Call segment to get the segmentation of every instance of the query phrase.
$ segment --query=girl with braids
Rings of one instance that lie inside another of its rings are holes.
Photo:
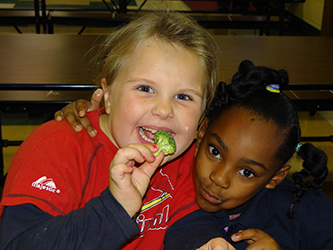
[[[327,156],[323,151],[308,143],[300,144],[301,133],[297,113],[292,103],[280,90],[288,85],[288,73],[283,70],[278,71],[265,67],[256,67],[249,61],[244,61],[239,65],[239,70],[234,76],[230,85],[220,83],[214,99],[205,119],[199,129],[196,143],[198,150],[193,170],[193,177],[196,194],[196,200],[201,209],[186,216],[174,223],[167,231],[164,242],[166,249],[196,249],[208,242],[202,249],[217,249],[220,241],[222,245],[225,239],[237,249],[289,249],[293,250],[320,249],[333,250],[333,237],[330,229],[333,221],[333,202],[318,189],[324,184],[327,173]],[[285,178],[291,167],[285,163],[296,153],[303,161],[303,170],[292,175],[293,181]]]

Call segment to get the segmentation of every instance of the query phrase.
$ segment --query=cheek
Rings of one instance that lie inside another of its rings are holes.
[[[132,140],[131,135],[135,127],[136,121],[136,114],[138,114],[137,110],[133,109],[134,105],[129,102],[125,102],[124,98],[115,98],[113,103],[111,107],[111,130],[112,136],[119,147],[123,147],[129,144]]]
[[[211,169],[209,168],[209,164],[203,160],[202,156],[201,155],[199,151],[198,154],[197,153],[196,158],[193,169],[193,178],[195,182],[199,182],[203,179],[209,178],[209,173],[210,175]]]
[[[200,116],[200,110],[196,108],[196,109],[189,110],[185,110],[181,112],[179,112],[178,118],[178,122],[180,131],[186,135],[192,136],[194,138],[196,134],[199,122]]]
[[[178,130],[176,140],[177,146],[179,150],[179,152],[182,151],[182,152],[188,148],[193,142],[196,135],[197,129],[197,125],[199,120],[199,116],[198,111],[194,111],[194,110],[189,111],[187,110],[188,111],[177,112],[177,116],[175,117],[175,121],[178,125],[177,124]]]

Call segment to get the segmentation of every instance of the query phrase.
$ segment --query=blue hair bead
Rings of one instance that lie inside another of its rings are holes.
[[[267,90],[273,93],[280,93],[279,87],[281,87],[277,84],[272,84],[267,86],[266,85],[266,90]]]
[[[296,147],[296,151],[295,149],[296,153],[298,153],[302,145],[303,144],[299,143],[298,144]]]

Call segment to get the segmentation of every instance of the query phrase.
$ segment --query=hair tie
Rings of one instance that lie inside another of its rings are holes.
[[[296,152],[297,153],[298,153],[302,145],[301,143],[298,143],[295,150]]]
[[[266,90],[267,90],[273,93],[280,93],[279,86],[278,84],[273,84],[266,86]]]

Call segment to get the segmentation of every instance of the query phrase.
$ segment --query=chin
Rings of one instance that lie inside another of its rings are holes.
[[[204,199],[199,201],[197,198],[197,203],[199,207],[203,210],[207,212],[216,212],[221,210],[220,208],[211,204],[205,200]]]

